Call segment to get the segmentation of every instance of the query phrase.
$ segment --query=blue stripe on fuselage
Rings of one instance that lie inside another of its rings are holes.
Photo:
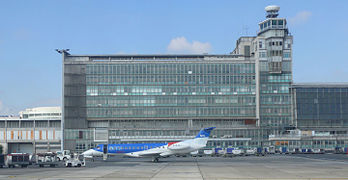
[[[108,153],[114,154],[119,153],[129,153],[133,152],[142,151],[149,149],[151,149],[166,145],[168,143],[145,143],[141,144],[108,144]],[[103,152],[104,144],[100,144],[95,148],[93,149],[100,152]]]

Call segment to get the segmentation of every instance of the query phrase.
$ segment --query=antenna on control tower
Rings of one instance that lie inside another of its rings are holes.
[[[266,10],[267,14],[266,18],[275,18],[279,15],[278,12],[280,9],[280,7],[276,5],[272,5],[265,7],[265,12]]]

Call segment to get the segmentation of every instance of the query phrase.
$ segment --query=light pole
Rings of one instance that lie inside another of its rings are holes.
[[[56,49],[57,52],[61,54],[62,54],[62,97],[61,114],[61,152],[63,152],[64,148],[64,68],[65,56],[67,55],[71,55],[67,52],[71,49],[60,49],[62,50]]]

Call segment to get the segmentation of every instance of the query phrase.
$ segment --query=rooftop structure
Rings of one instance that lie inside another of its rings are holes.
[[[61,117],[61,108],[59,107],[38,107],[36,108],[30,108],[19,112],[19,115],[21,119],[60,119]]]

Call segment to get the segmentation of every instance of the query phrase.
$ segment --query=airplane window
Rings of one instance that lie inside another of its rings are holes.
[[[136,148],[139,149],[139,147]]]

